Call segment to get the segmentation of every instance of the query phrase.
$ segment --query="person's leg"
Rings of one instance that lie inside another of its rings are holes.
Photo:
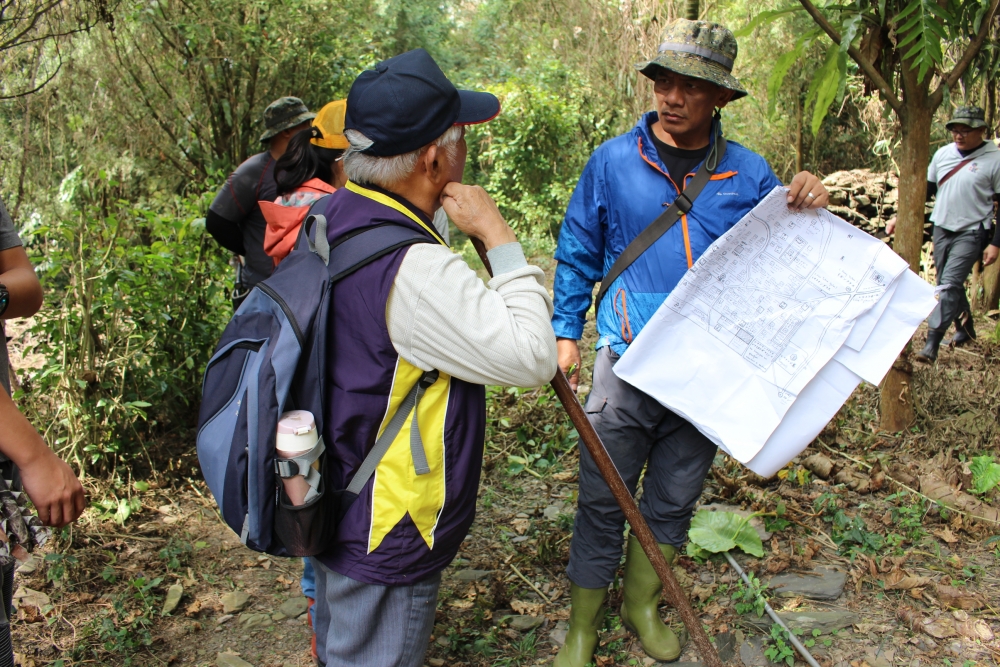
[[[934,226],[933,231],[934,260],[937,275],[936,279],[940,292],[938,303],[928,318],[928,330],[926,344],[914,357],[919,361],[933,362],[937,357],[939,347],[944,337],[953,320],[945,317],[945,293],[948,289],[945,279],[945,272],[949,263],[953,243],[957,234]]]
[[[670,411],[666,411],[660,426],[659,436],[650,453],[648,469],[644,479],[643,492],[640,508],[658,542],[671,545],[679,549],[685,545],[693,511],[703,489],[704,481],[717,452],[717,446],[701,433],[689,422]]]
[[[309,558],[303,558],[303,574],[300,580],[300,586],[303,594],[307,599],[308,603],[307,610],[310,627],[313,628],[313,613],[312,608],[315,602],[316,592],[315,574],[314,569]],[[314,661],[317,661],[318,657],[315,632],[313,632],[311,640],[311,653]]]
[[[946,328],[962,313],[970,309],[965,289],[965,283],[971,273],[973,266],[981,258],[981,232],[977,228],[956,233],[950,244],[947,261],[942,271],[939,284],[944,288],[940,293],[941,325]]]
[[[980,226],[976,229],[967,230],[958,234],[953,243],[945,279],[950,285],[958,281],[959,289],[948,289],[947,304],[942,305],[942,318],[946,315],[946,310],[953,310],[955,315],[952,319],[955,323],[956,336],[950,340],[957,346],[968,342],[976,337],[976,330],[972,320],[972,307],[965,293],[965,282],[976,263],[982,258],[983,250],[989,243],[987,231]]]
[[[0,569],[0,596],[2,596],[2,604],[0,604],[0,644],[0,667],[15,667],[12,645],[11,624],[12,602],[15,565],[12,563]]]
[[[684,545],[694,506],[701,494],[704,480],[716,453],[716,446],[685,420],[667,410],[658,432],[660,436],[652,447],[644,480],[641,510],[659,544],[661,552],[669,564],[673,562],[679,549]],[[650,561],[633,535],[629,540],[625,571],[621,616],[624,624],[638,635],[645,651],[650,657],[663,661],[673,661],[680,655],[682,643],[660,618],[658,607],[661,598],[662,584]]]
[[[326,574],[330,570],[320,566],[314,558],[309,558],[308,560],[313,571],[314,598],[315,602],[311,609],[311,621],[313,632],[313,642],[316,653],[314,660],[320,667],[325,666],[326,641],[330,626],[330,611],[331,605],[327,603],[327,581]]]
[[[363,583],[331,571],[314,559],[317,586],[316,611],[317,646],[320,652],[320,662],[325,667],[421,667],[433,627],[441,573],[409,586],[382,586]]]
[[[946,262],[940,269],[938,274],[939,290],[939,302],[928,326],[943,334],[962,314],[972,313],[965,291],[965,282],[969,276],[974,265],[981,257],[982,232],[979,228],[950,233]]]
[[[624,516],[588,451],[581,446],[578,505],[567,573],[571,583],[571,612],[566,640],[554,663],[554,667],[582,667],[591,661],[598,641],[607,589],[621,560]],[[595,364],[593,387],[585,410],[629,490],[633,494],[650,448],[652,433],[664,410],[658,403],[615,376],[611,368],[617,359],[607,347],[599,350]]]
[[[634,495],[640,474],[649,454],[655,429],[666,410],[656,401],[618,378],[611,369],[618,358],[607,347],[597,353],[592,390],[586,405],[588,416],[630,492]],[[621,558],[625,517],[587,448],[580,446],[579,494],[567,575],[573,583],[588,589],[606,588],[613,579]]]

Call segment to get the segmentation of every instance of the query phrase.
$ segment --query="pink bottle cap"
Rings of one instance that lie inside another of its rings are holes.
[[[277,430],[277,434],[302,435],[308,433],[316,428],[314,416],[311,412],[303,410],[294,410],[282,414],[278,423]]]

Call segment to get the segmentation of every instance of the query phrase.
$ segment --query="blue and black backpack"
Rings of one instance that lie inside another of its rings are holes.
[[[319,457],[321,477],[319,494],[305,505],[294,506],[286,499],[281,478],[300,473],[294,464],[282,459],[283,470],[277,470],[275,448],[278,419],[291,409],[309,410],[314,415],[319,433],[323,434],[325,357],[334,283],[385,254],[410,244],[432,242],[426,234],[397,224],[383,224],[337,240],[333,247],[328,243],[326,217],[312,214],[303,224],[295,250],[280,263],[272,275],[253,288],[228,325],[205,371],[197,437],[197,451],[202,471],[224,519],[250,549],[279,556],[308,556],[323,552],[334,535],[341,491],[324,488],[327,453]]]

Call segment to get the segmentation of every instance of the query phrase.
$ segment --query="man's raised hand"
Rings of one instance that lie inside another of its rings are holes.
[[[807,171],[802,171],[795,175],[788,187],[787,201],[790,208],[798,210],[809,208],[813,209],[826,207],[829,202],[829,193],[818,177]]]
[[[444,188],[441,197],[441,203],[449,217],[457,228],[469,236],[480,239],[488,250],[501,245],[517,241],[515,234],[504,220],[495,203],[482,187],[466,185],[456,182],[449,182]]]

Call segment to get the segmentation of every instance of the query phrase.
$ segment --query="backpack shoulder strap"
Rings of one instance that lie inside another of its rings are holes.
[[[345,238],[329,249],[328,269],[331,276],[331,282],[335,282],[379,258],[399,248],[419,243],[437,243],[424,232],[393,223],[387,223],[366,229]],[[440,376],[436,369],[424,373],[405,398],[354,476],[347,490],[348,494],[358,495],[371,477],[410,414],[414,414],[410,432],[410,445],[416,474],[421,475],[430,472],[416,419],[416,410],[424,393]],[[325,217],[322,225],[325,233]]]
[[[726,150],[726,141],[720,132],[716,137],[718,148],[714,166],[708,167],[709,157],[706,158],[688,185],[678,194],[673,203],[641,232],[632,241],[619,256],[601,282],[595,304],[595,314],[599,308],[601,301],[611,284],[641,255],[675,224],[680,217],[688,213],[699,195],[722,160]]]
[[[345,238],[329,249],[329,257],[328,268],[332,281],[336,282],[373,261],[399,248],[419,243],[436,243],[424,232],[393,223],[388,223],[369,228]],[[323,216],[316,216],[317,220]],[[325,228],[325,217],[323,221]]]

